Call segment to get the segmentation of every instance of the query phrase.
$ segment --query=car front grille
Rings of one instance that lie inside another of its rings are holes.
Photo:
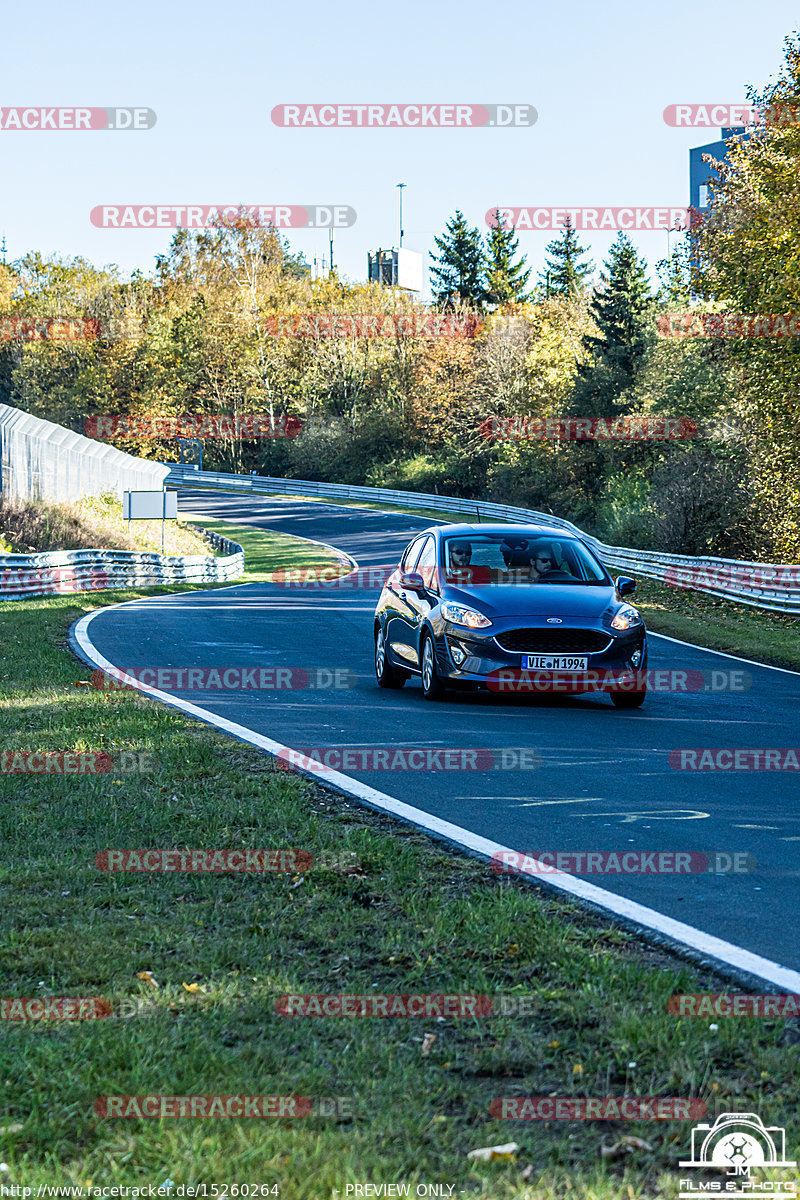
[[[586,654],[602,652],[609,644],[610,640],[608,635],[596,630],[523,628],[505,632],[496,636],[495,641],[503,650],[514,653],[534,654],[539,653],[581,653]]]

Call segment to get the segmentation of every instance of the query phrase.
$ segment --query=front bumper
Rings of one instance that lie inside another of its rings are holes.
[[[556,691],[566,695],[595,690],[612,690],[620,686],[626,691],[625,680],[646,670],[647,660],[646,630],[643,624],[617,634],[605,627],[575,623],[564,628],[583,629],[602,634],[608,642],[603,650],[583,655],[587,658],[587,671],[584,678],[582,672],[566,671],[524,671],[523,665],[524,654],[505,650],[494,639],[506,629],[479,632],[444,622],[434,631],[439,675],[450,683],[484,687],[497,691],[514,691],[513,682],[515,677],[523,681],[541,677],[543,687],[520,688],[526,690]],[[530,653],[555,653],[543,650]]]

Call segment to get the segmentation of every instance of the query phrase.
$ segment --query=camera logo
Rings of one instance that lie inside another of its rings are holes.
[[[785,1130],[776,1126],[766,1127],[757,1114],[723,1112],[712,1125],[701,1123],[692,1130],[691,1160],[680,1160],[679,1166],[720,1170],[741,1180],[741,1188],[729,1181],[723,1192],[727,1196],[752,1196],[754,1189],[762,1190],[760,1186],[749,1181],[752,1168],[783,1168],[797,1166],[796,1161],[785,1159]],[[680,1179],[680,1197],[685,1198],[707,1195],[709,1188],[689,1179]],[[783,1183],[765,1185],[772,1195],[797,1196],[795,1181],[787,1181]]]

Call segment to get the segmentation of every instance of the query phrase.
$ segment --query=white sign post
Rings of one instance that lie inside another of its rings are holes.
[[[177,519],[177,491],[123,491],[123,517],[128,520],[129,533],[131,520],[162,519],[162,555],[165,551],[165,519]]]

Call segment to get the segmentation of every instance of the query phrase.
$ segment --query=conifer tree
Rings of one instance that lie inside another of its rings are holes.
[[[626,234],[620,233],[610,247],[609,256],[602,270],[600,286],[594,288],[589,311],[598,329],[598,335],[585,335],[582,342],[589,358],[579,369],[580,379],[576,395],[591,402],[593,411],[588,415],[612,415],[614,401],[633,384],[647,348],[654,305],[644,261],[640,259],[635,247]]]
[[[514,227],[506,228],[497,209],[494,214],[495,223],[489,230],[486,236],[485,300],[490,304],[499,305],[526,302],[529,297],[524,293],[531,274],[531,269],[525,269],[525,257],[515,261],[519,250],[519,244]]]
[[[477,308],[483,304],[485,294],[483,283],[485,260],[479,229],[468,225],[462,213],[457,210],[454,217],[448,222],[444,235],[434,239],[439,255],[430,254],[433,264],[430,269],[432,295],[436,302],[446,306],[454,304],[456,295],[463,301]]]
[[[594,270],[594,264],[591,260],[585,263],[580,261],[588,251],[580,245],[570,217],[567,216],[559,236],[548,244],[546,248],[547,259],[545,269],[539,276],[539,282],[546,296],[576,296],[582,292],[587,280]]]

